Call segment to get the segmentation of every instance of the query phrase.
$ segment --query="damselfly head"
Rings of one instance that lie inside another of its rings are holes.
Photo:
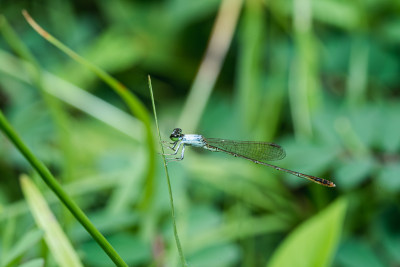
[[[175,128],[172,133],[171,132],[170,138],[172,141],[176,141],[180,140],[183,136],[182,131],[183,130],[179,128]]]

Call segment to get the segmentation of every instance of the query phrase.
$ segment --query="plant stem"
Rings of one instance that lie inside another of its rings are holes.
[[[44,181],[70,211],[73,215],[82,225],[94,239],[103,249],[117,266],[128,266],[102,234],[97,229],[85,214],[73,200],[63,189],[62,187],[54,177],[49,170],[28,148],[4,116],[0,109],[0,129],[18,149],[29,162],[31,165],[39,174]]]
[[[168,187],[169,195],[171,210],[171,214],[174,232],[174,234],[179,255],[182,263],[182,265],[186,267],[187,265],[182,249],[178,234],[174,207],[172,190],[168,171],[167,165],[164,154],[164,149],[162,145],[159,146],[161,146],[162,155],[166,177]],[[161,144],[161,136],[159,128],[158,122],[155,105],[154,98],[150,76],[148,76],[149,89],[150,91],[152,102],[154,116],[160,143]]]
[[[154,191],[155,150],[152,134],[150,116],[144,104],[125,86],[102,69],[79,55],[75,52],[42,28],[28,13],[25,9],[22,12],[25,18],[35,31],[52,44],[74,60],[87,68],[97,75],[101,79],[110,86],[110,88],[116,92],[127,105],[131,112],[139,119],[143,122],[146,132],[146,144],[148,148],[148,171],[146,175],[146,184],[144,196],[141,205],[145,207],[150,205]]]

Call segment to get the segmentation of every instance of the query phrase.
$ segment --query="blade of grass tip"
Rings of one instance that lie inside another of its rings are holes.
[[[173,225],[174,230],[174,234],[178,251],[181,261],[183,266],[187,266],[187,264],[183,253],[178,234],[175,215],[175,211],[174,207],[172,190],[169,176],[168,169],[164,153],[164,149],[162,145],[161,135],[160,133],[157,116],[156,111],[154,98],[151,81],[150,75],[149,74],[148,79],[149,88],[151,96],[153,111],[155,119],[156,126],[159,138],[160,145],[162,153],[162,157],[163,159],[166,176],[169,193],[170,204],[171,208],[171,214]]]
[[[49,187],[57,196],[60,200],[70,211],[73,215],[107,254],[114,263],[118,266],[128,266],[102,234],[97,229],[85,214],[73,200],[64,190],[48,169],[27,147],[17,133],[12,127],[3,114],[0,109],[0,129],[9,139],[29,162],[34,169],[38,172],[40,176]]]
[[[74,164],[74,153],[73,148],[70,144],[70,136],[67,130],[70,123],[64,109],[60,103],[50,95],[46,91],[43,74],[42,70],[39,63],[27,47],[21,40],[11,26],[10,26],[5,17],[0,16],[0,31],[7,42],[12,49],[17,55],[31,64],[32,68],[27,69],[32,82],[40,92],[42,97],[50,111],[50,113],[55,123],[60,146],[63,153],[63,173],[62,177],[65,178],[71,177]]]
[[[118,93],[135,115],[145,123],[150,124],[150,119],[145,107],[138,98],[131,93],[129,91],[124,85],[97,66],[83,58],[71,49],[65,45],[42,28],[29,14],[25,9],[21,12],[27,21],[35,31],[48,41],[77,62],[81,64],[96,74],[114,90]]]
[[[146,130],[146,142],[148,149],[148,165],[146,177],[146,183],[144,196],[142,202],[142,208],[148,207],[151,201],[154,191],[155,156],[155,149],[153,139],[150,117],[146,108],[142,102],[121,83],[99,67],[83,58],[47,32],[35,22],[25,9],[21,12],[25,18],[35,31],[39,33],[44,38],[74,60],[89,69],[113,89],[127,105],[133,114],[143,122]]]

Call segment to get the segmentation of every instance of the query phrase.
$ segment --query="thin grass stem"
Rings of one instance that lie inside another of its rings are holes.
[[[157,131],[159,138],[162,155],[166,177],[168,187],[169,195],[171,210],[171,214],[174,232],[175,239],[178,251],[181,261],[182,265],[186,267],[187,265],[182,249],[178,234],[175,214],[175,210],[174,206],[172,190],[169,175],[168,169],[164,153],[164,148],[162,144],[161,134],[160,133],[158,121],[156,111],[154,98],[150,76],[148,76],[149,89],[150,91],[152,103],[153,111],[154,114]]]
[[[146,175],[146,184],[144,196],[142,202],[142,206],[145,207],[149,206],[153,195],[154,189],[155,155],[155,149],[153,139],[149,113],[144,105],[128,88],[102,69],[79,55],[75,52],[42,28],[29,14],[25,9],[22,12],[25,18],[35,31],[48,41],[74,60],[90,70],[98,76],[102,80],[109,85],[111,89],[115,91],[127,105],[131,112],[143,122],[146,132],[146,143],[149,152],[148,161],[148,172]]]
[[[128,266],[102,234],[97,229],[82,210],[64,190],[48,169],[29,149],[24,143],[17,133],[12,127],[3,114],[0,109],[0,129],[9,139],[29,162],[34,169],[38,172],[40,176],[49,187],[57,196],[73,215],[81,224],[108,255],[113,262],[118,266]]]
[[[63,178],[68,178],[72,176],[72,167],[74,164],[74,159],[72,147],[70,144],[70,136],[67,130],[68,129],[69,121],[63,108],[57,100],[46,91],[46,87],[44,81],[43,72],[39,63],[27,47],[10,25],[4,16],[0,16],[0,32],[14,52],[21,58],[30,63],[32,67],[27,69],[33,85],[38,89],[44,101],[49,109],[55,123],[61,149],[63,156]]]

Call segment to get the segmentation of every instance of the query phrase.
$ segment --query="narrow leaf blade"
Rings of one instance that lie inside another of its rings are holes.
[[[78,267],[83,266],[79,259],[79,258],[64,232],[58,223],[57,220],[49,208],[43,196],[37,188],[25,174],[20,179],[22,190],[30,209],[37,224],[44,232],[44,239],[58,265],[62,267],[74,266]]]
[[[269,267],[286,266],[308,267],[313,266],[329,266],[331,263],[339,241],[342,229],[343,221],[347,206],[347,201],[345,198],[341,198],[333,203],[326,209],[301,225],[290,234],[277,250],[268,265]]]

